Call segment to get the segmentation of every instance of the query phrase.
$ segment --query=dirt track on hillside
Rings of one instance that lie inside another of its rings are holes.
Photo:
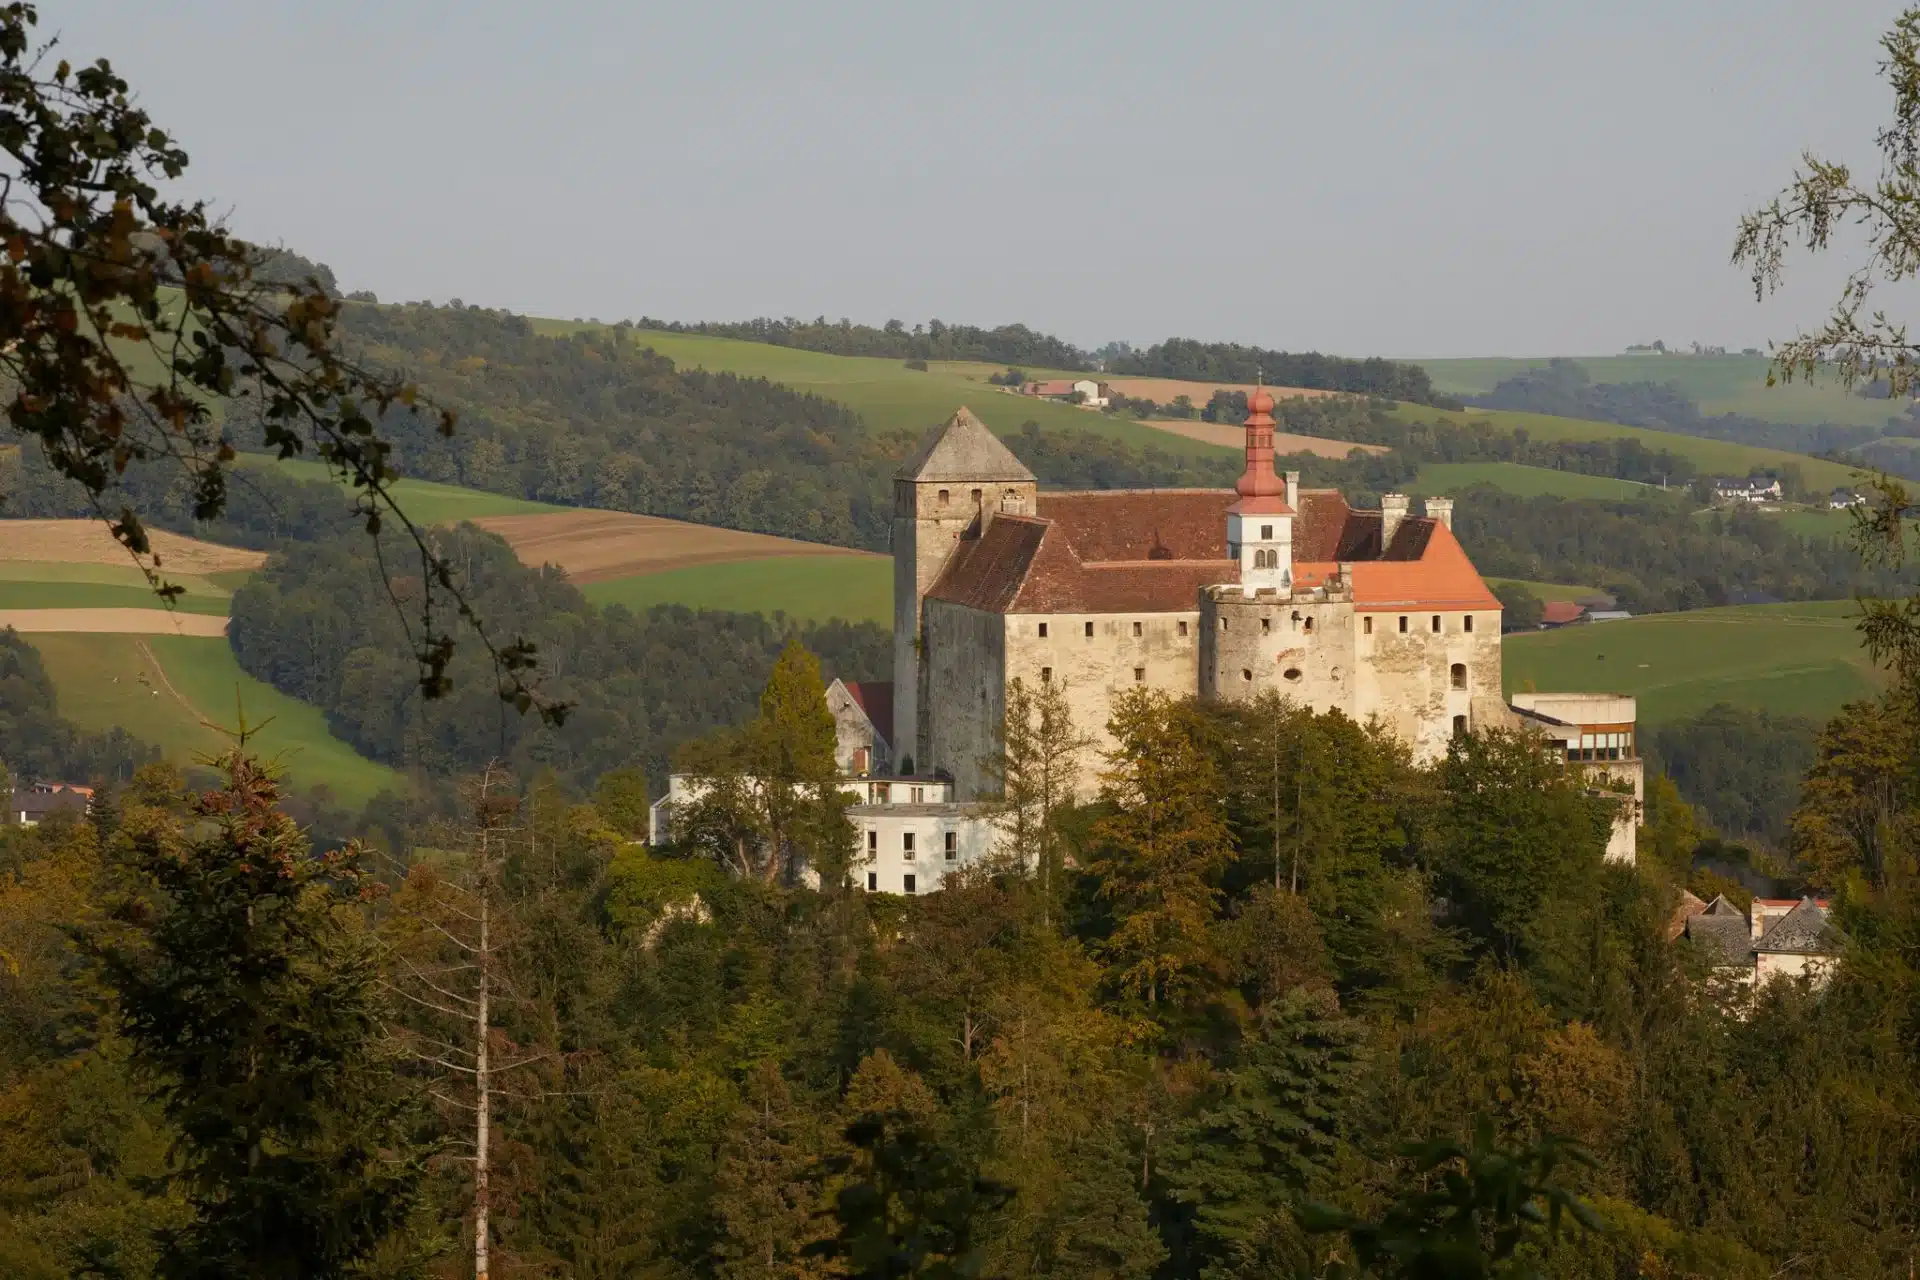
[[[587,583],[698,565],[791,556],[868,555],[873,553],[656,517],[595,510],[487,517],[472,522],[505,538],[523,563],[534,567],[548,562],[565,569],[571,582]]]
[[[103,522],[95,520],[74,519],[62,520],[32,519],[28,520],[0,520],[0,560],[108,564],[132,564],[128,551],[113,539]],[[161,572],[197,574],[256,568],[265,561],[265,553],[223,546],[157,530],[148,530],[151,544],[161,561]]]
[[[1142,424],[1186,438],[1236,449],[1243,448],[1246,430],[1239,424],[1213,423],[1196,420],[1147,420]],[[1345,458],[1351,450],[1358,449],[1368,453],[1384,453],[1390,451],[1384,446],[1358,444],[1282,432],[1274,432],[1275,454],[1308,453],[1325,458]]]
[[[169,612],[163,609],[124,608],[0,609],[0,631],[10,627],[23,634],[58,633],[104,633],[216,637],[225,636],[228,619],[222,616]]]

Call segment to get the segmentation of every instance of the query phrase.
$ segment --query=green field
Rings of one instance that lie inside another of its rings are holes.
[[[1396,416],[1412,420],[1444,419],[1459,422],[1484,422],[1502,431],[1525,430],[1531,438],[1541,440],[1586,440],[1635,439],[1651,450],[1663,449],[1691,460],[1705,474],[1746,475],[1755,468],[1778,468],[1790,464],[1798,467],[1805,481],[1817,491],[1853,485],[1860,471],[1853,467],[1786,451],[1607,423],[1504,410],[1443,411],[1420,405],[1400,404],[1394,411]]]
[[[999,435],[1014,434],[1029,418],[1047,429],[1084,431],[1172,454],[1207,455],[1230,451],[1115,417],[1053,401],[1017,396],[984,381],[1002,366],[964,362],[933,362],[926,373],[907,369],[901,360],[833,355],[731,339],[635,329],[633,341],[673,360],[677,366],[766,378],[804,392],[812,392],[857,410],[875,430],[904,430],[917,435],[947,419],[964,403]],[[556,320],[535,320],[536,332],[559,334],[592,326]]]
[[[404,478],[393,487],[393,494],[411,519],[422,525],[448,524],[490,516],[544,513],[569,509],[550,504],[495,494],[448,484]],[[242,465],[276,468],[296,479],[306,481],[332,481],[349,490],[323,463],[304,459],[274,460],[257,455],[242,454]]]
[[[1485,484],[1524,497],[1554,495],[1569,498],[1619,499],[1634,500],[1659,492],[1651,486],[1613,478],[1510,463],[1436,463],[1424,465],[1410,488],[1414,494],[1444,495],[1458,492],[1476,484]]]
[[[1637,696],[1641,724],[1655,724],[1693,714],[1719,702],[1825,719],[1848,701],[1872,695],[1881,687],[1881,677],[1867,658],[1854,624],[1857,606],[1850,601],[1697,610],[1577,626],[1507,638],[1503,644],[1505,690],[1613,692]]]
[[[836,555],[783,557],[699,566],[586,584],[581,589],[588,599],[601,605],[620,604],[637,611],[659,604],[680,604],[688,607],[771,614],[777,611],[800,620],[823,620],[834,618],[890,624],[892,615],[892,563],[886,558]]]
[[[1596,383],[1655,382],[1676,384],[1708,414],[1733,413],[1766,421],[1786,423],[1834,423],[1882,427],[1899,410],[1897,404],[1854,395],[1832,379],[1766,386],[1768,362],[1765,357],[1721,356],[1714,357],[1621,355],[1577,358]],[[1454,395],[1477,395],[1490,393],[1498,382],[1547,363],[1546,359],[1490,358],[1415,361],[1428,371],[1437,390]]]
[[[30,609],[131,608],[163,610],[168,606],[148,587],[121,586],[93,583],[21,582],[0,579],[0,610]],[[230,597],[188,593],[174,599],[173,609],[180,613],[224,616],[228,611]]]
[[[1489,577],[1484,579],[1490,588],[1505,585],[1516,585],[1524,588],[1543,601],[1576,601],[1606,594],[1597,587],[1550,583],[1524,580]]]
[[[338,800],[358,806],[386,787],[400,788],[402,779],[391,770],[362,758],[328,731],[321,712],[241,672],[224,638],[59,633],[26,637],[41,654],[57,688],[59,713],[83,729],[102,732],[117,725],[146,742],[160,746],[171,758],[187,764],[222,750],[228,741],[204,720],[230,727],[237,721],[236,692],[249,724],[266,724],[253,741],[263,758],[280,760],[296,788],[327,787]],[[151,654],[180,698],[172,695],[157,680],[146,655]]]

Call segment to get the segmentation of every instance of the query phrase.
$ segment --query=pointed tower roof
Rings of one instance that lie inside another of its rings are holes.
[[[1245,435],[1245,468],[1235,487],[1239,499],[1229,511],[1244,514],[1294,514],[1285,500],[1286,486],[1273,469],[1274,400],[1262,384],[1248,398],[1248,415],[1244,421]]]
[[[1036,482],[1036,477],[969,409],[962,405],[945,424],[930,432],[913,458],[896,473],[896,479],[919,481]]]

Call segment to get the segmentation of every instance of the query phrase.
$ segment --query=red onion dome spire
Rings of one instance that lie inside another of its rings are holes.
[[[1286,487],[1273,468],[1274,449],[1273,436],[1275,424],[1272,414],[1275,401],[1262,385],[1258,385],[1248,398],[1248,415],[1244,421],[1245,435],[1245,468],[1235,487],[1237,493],[1243,498],[1284,498]]]

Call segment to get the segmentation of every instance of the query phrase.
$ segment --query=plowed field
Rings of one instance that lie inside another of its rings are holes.
[[[472,522],[505,538],[523,563],[536,566],[549,562],[565,569],[574,583],[588,583],[693,566],[793,556],[868,556],[872,553],[649,516],[592,510],[486,517]]]
[[[23,634],[102,633],[220,637],[226,635],[227,617],[185,612],[170,612],[162,608],[105,608],[0,609],[0,630],[11,628]]]
[[[101,521],[76,519],[58,520],[32,519],[24,520],[0,520],[0,560],[110,564],[131,564],[127,551],[114,540]],[[161,572],[199,574],[258,568],[266,559],[265,553],[222,546],[158,530],[148,530],[151,544],[161,561]]]

